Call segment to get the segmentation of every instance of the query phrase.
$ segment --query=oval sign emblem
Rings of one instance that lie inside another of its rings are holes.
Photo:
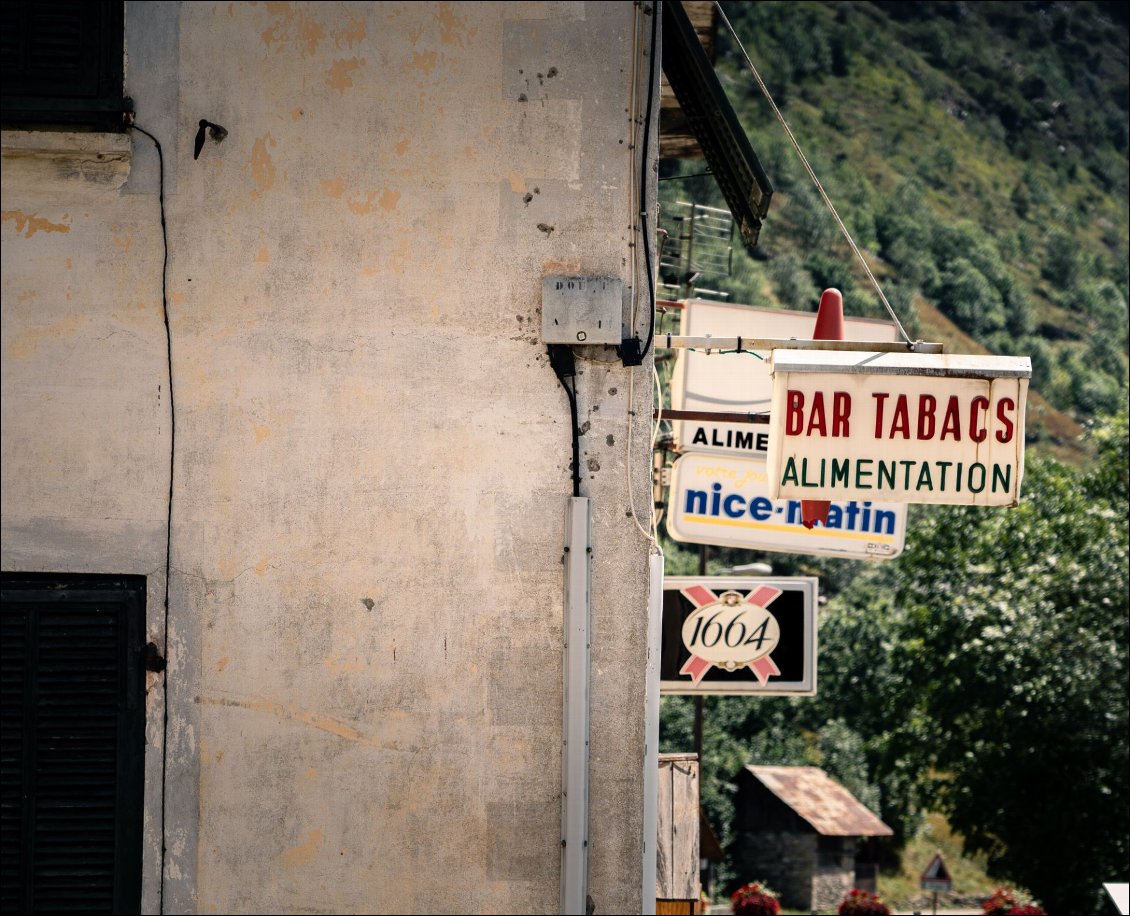
[[[682,630],[683,643],[692,656],[702,659],[728,671],[733,671],[771,655],[780,640],[780,628],[776,619],[767,609],[745,601],[738,592],[728,591],[719,596],[718,600],[697,608],[684,622]]]

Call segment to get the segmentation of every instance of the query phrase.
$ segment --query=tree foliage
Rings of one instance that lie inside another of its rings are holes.
[[[948,506],[916,513],[903,557],[856,580],[831,606],[822,630],[824,689],[839,709],[856,710],[847,722],[868,738],[874,777],[884,789],[883,815],[897,821],[923,807],[941,807],[972,848],[987,852],[992,872],[1028,887],[1054,911],[1100,905],[1102,881],[1126,880],[1130,858],[1127,705],[1128,565],[1126,408],[1094,435],[1100,452],[1092,469],[1083,473],[1051,460],[1030,464],[1020,507],[1007,511]]]

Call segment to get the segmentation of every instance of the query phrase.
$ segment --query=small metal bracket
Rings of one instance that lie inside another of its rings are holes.
[[[144,653],[146,670],[153,672],[161,672],[165,671],[167,664],[166,660],[160,653],[158,646],[153,642],[149,642],[145,647]]]

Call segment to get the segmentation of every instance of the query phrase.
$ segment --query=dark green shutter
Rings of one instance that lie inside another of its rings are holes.
[[[140,577],[36,576],[4,574],[0,612],[3,641],[0,767],[2,837],[2,901],[4,910],[27,912],[140,912],[144,731],[144,579]]]
[[[103,130],[125,130],[123,113],[130,108],[123,96],[124,3],[99,0],[64,2],[57,0],[3,0],[0,4],[0,68],[3,90],[3,121],[6,126],[88,126]]]

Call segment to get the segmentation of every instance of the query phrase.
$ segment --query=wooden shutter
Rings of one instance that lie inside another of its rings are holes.
[[[53,0],[3,0],[0,4],[0,68],[3,86],[3,122],[12,126],[50,124],[82,124],[106,130],[124,130],[123,112],[130,108],[123,96],[123,59],[124,3],[101,0],[80,2]]]
[[[143,628],[144,624],[144,578],[136,577],[6,576],[3,580],[0,620],[3,635],[0,722],[0,826],[3,842],[0,871],[3,909],[24,912],[139,912],[140,900],[144,724]]]

